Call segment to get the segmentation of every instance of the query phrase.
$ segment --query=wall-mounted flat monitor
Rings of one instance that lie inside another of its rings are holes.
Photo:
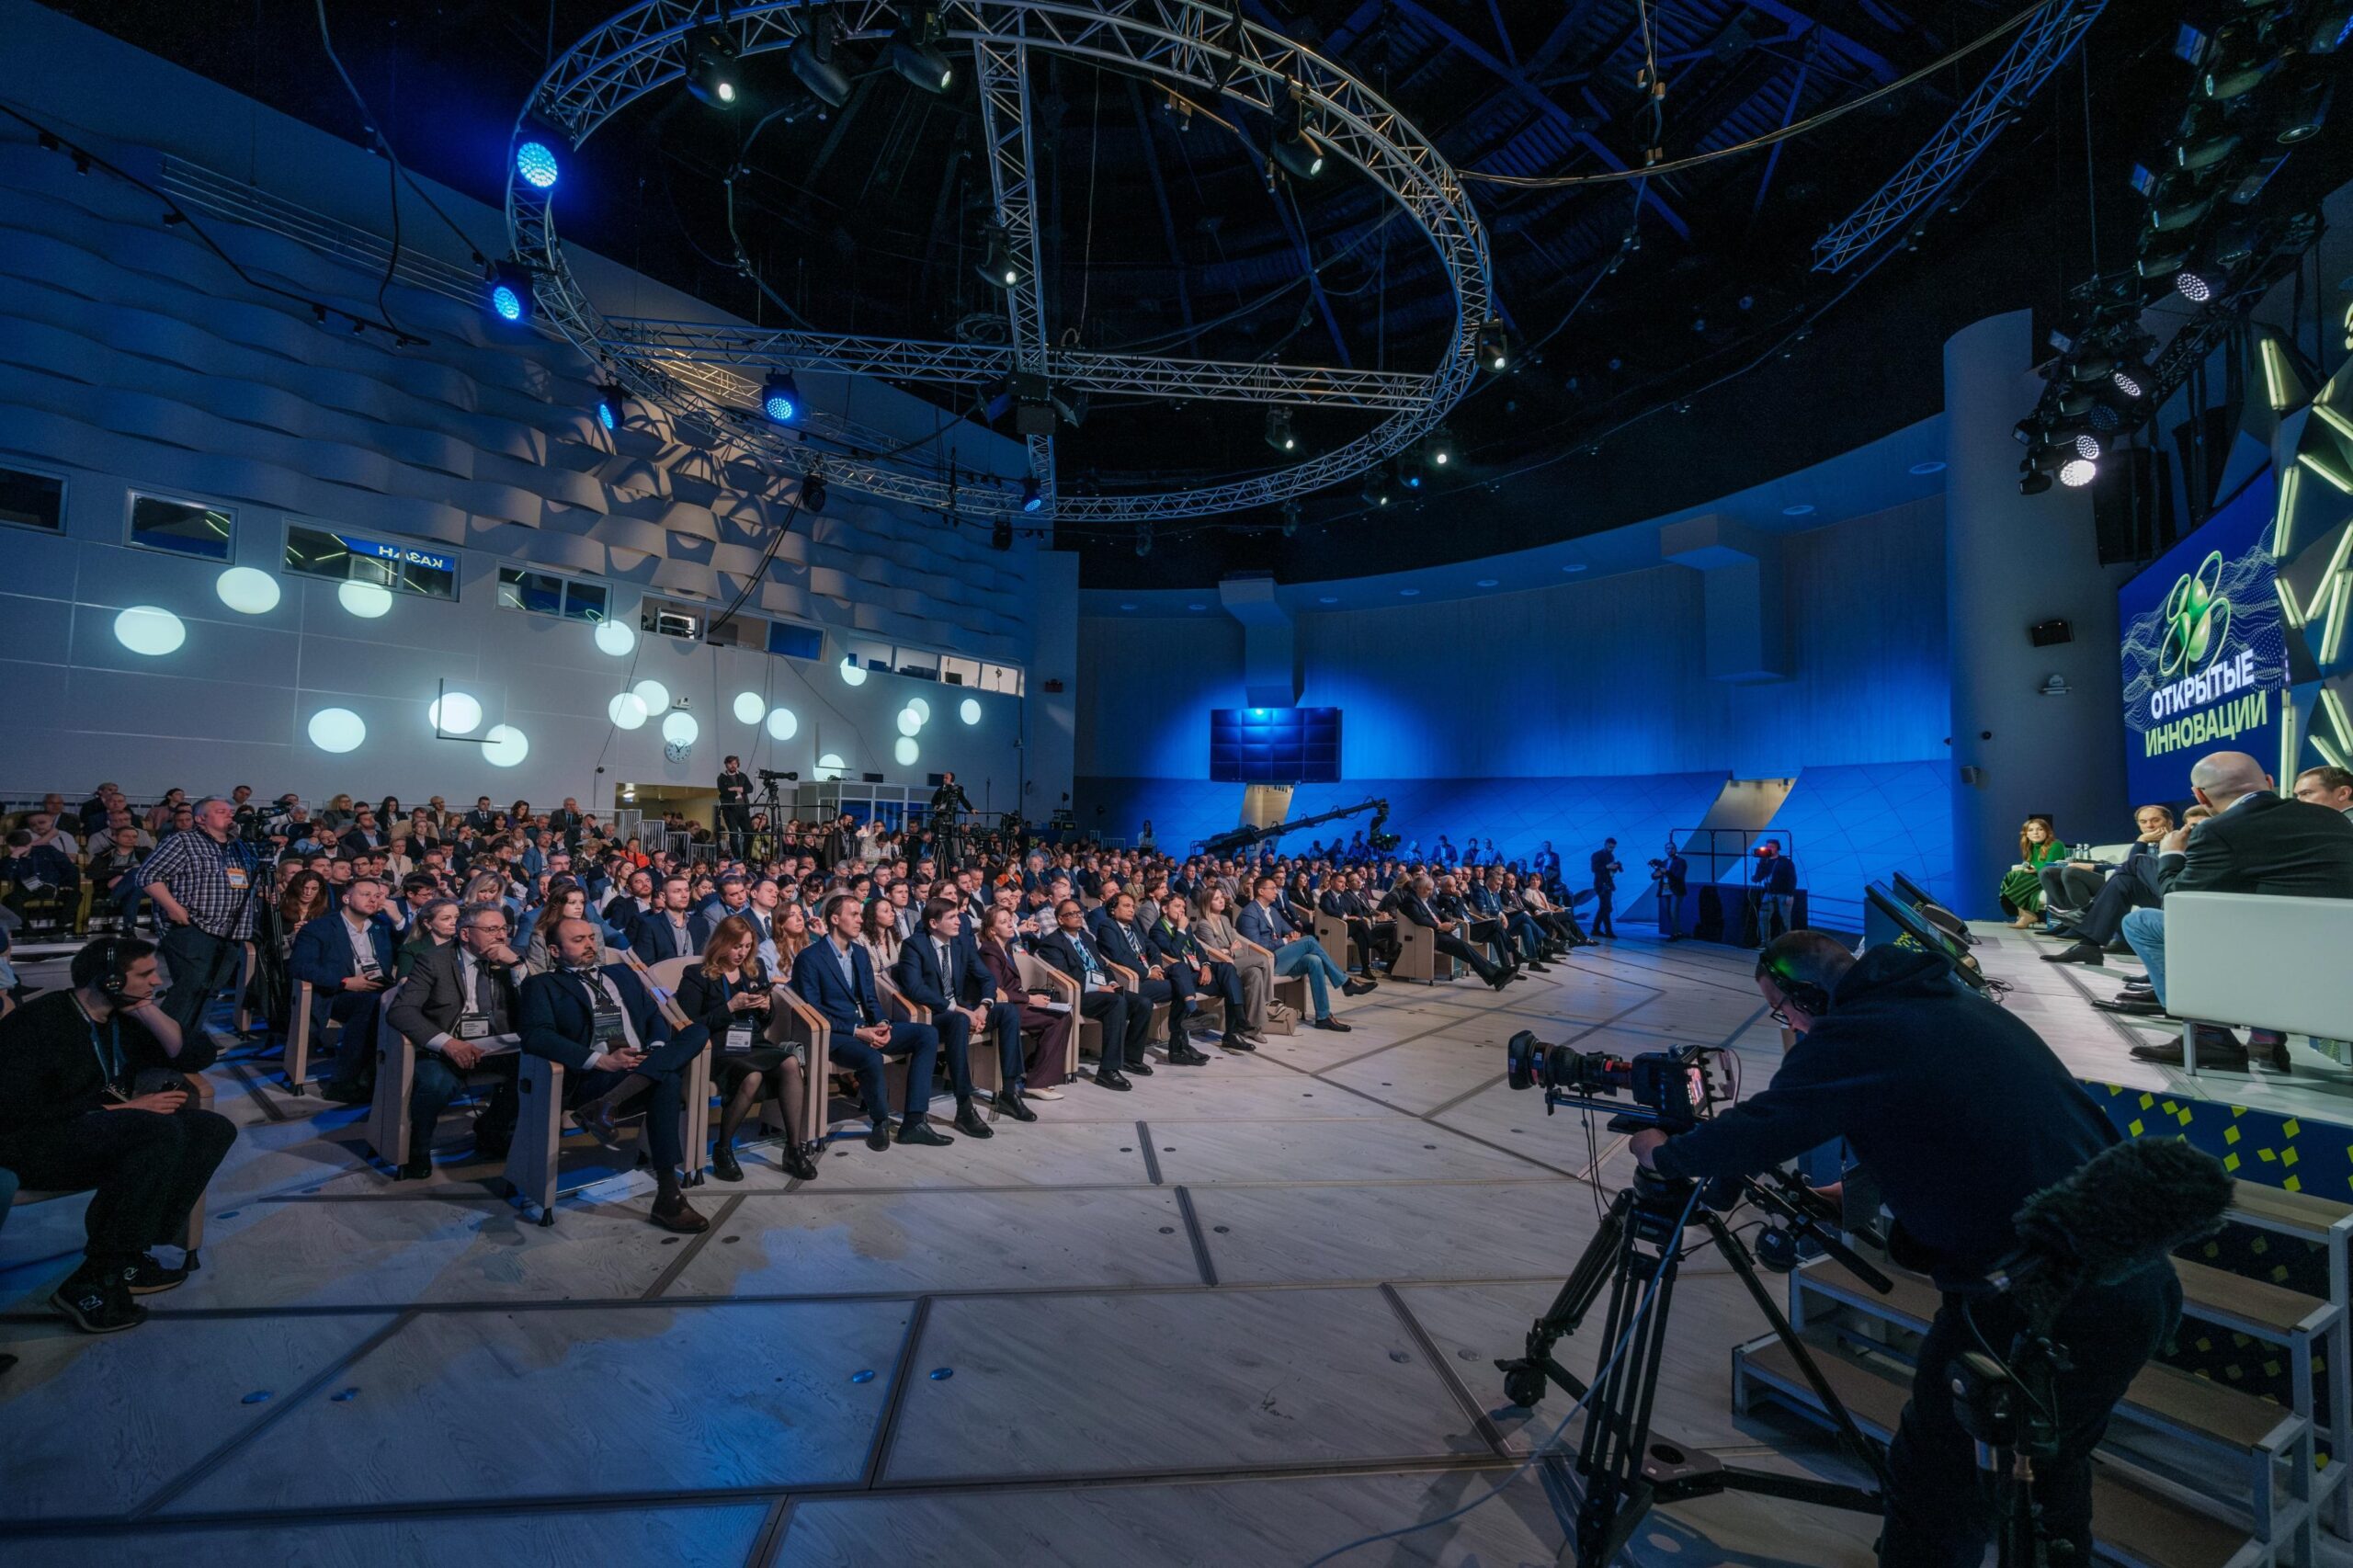
[[[1290,784],[1336,782],[1341,778],[1341,710],[1337,708],[1260,708],[1212,709],[1210,718],[1210,780],[1219,782]]]

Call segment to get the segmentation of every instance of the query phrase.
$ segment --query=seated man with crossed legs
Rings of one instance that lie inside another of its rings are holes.
[[[822,907],[825,934],[800,952],[793,963],[791,988],[831,1025],[830,1058],[835,1064],[855,1072],[871,1124],[867,1146],[879,1153],[890,1148],[892,1137],[884,1064],[888,1055],[908,1056],[904,1111],[897,1130],[898,1142],[946,1147],[955,1141],[931,1130],[926,1119],[939,1033],[930,1025],[886,1022],[881,1013],[870,959],[859,937],[864,919],[863,901],[853,892],[830,893]]]

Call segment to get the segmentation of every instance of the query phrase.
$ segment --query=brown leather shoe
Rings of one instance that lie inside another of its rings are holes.
[[[658,1198],[649,1214],[649,1221],[656,1226],[671,1232],[688,1234],[699,1233],[709,1228],[710,1220],[693,1208],[681,1193],[673,1206],[665,1209]]]

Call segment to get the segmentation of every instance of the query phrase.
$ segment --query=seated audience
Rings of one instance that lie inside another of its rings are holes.
[[[1134,978],[1131,994],[1131,1006],[1147,1019],[1144,1045],[1149,1043],[1149,1019],[1162,1004],[1169,1007],[1166,1043],[1167,1061],[1174,1065],[1204,1065],[1210,1059],[1188,1043],[1187,1023],[1192,1009],[1191,998],[1196,989],[1193,978],[1182,966],[1164,962],[1162,951],[1136,919],[1136,896],[1122,888],[1110,891],[1090,924],[1099,951],[1112,963],[1127,970]]]
[[[1143,1057],[1144,1040],[1150,1030],[1151,1008],[1119,983],[1087,930],[1086,911],[1075,898],[1068,898],[1056,906],[1056,930],[1038,939],[1035,955],[1077,983],[1080,1015],[1100,1024],[1101,1053],[1094,1081],[1103,1087],[1123,1091],[1132,1087],[1126,1074],[1152,1075],[1153,1070]]]
[[[423,958],[435,950],[449,949],[458,939],[460,914],[464,907],[452,898],[436,898],[422,906],[410,922],[408,937],[400,945],[395,957],[395,979],[406,980]]]
[[[563,1101],[581,1127],[603,1142],[614,1139],[614,1114],[641,1094],[647,1099],[643,1136],[658,1186],[650,1221],[666,1230],[691,1234],[707,1229],[709,1221],[686,1200],[681,1188],[683,1075],[709,1041],[704,1027],[696,1021],[673,1033],[667,1019],[631,967],[597,965],[597,928],[586,920],[562,920],[552,932],[559,965],[553,971],[526,978],[519,990],[520,1050],[564,1067]]]
[[[1371,981],[1348,977],[1312,935],[1302,934],[1278,903],[1280,881],[1273,876],[1260,876],[1253,885],[1253,900],[1240,910],[1235,922],[1240,936],[1269,950],[1277,975],[1305,974],[1314,1009],[1313,1027],[1346,1033],[1351,1027],[1331,1017],[1327,984],[1339,984],[1345,995],[1358,995],[1375,988]]]
[[[896,1133],[898,1142],[938,1146],[955,1142],[931,1130],[926,1119],[938,1035],[933,1026],[887,1022],[881,1010],[870,954],[859,938],[866,915],[854,893],[836,892],[827,896],[822,912],[825,933],[801,952],[794,963],[790,984],[797,994],[829,1023],[831,1062],[857,1074],[863,1105],[872,1123],[867,1145],[877,1152],[889,1149],[892,1139],[884,1063],[888,1055],[908,1057],[904,1108]]]
[[[1163,886],[1165,896],[1161,915],[1149,933],[1171,973],[1189,976],[1199,994],[1216,997],[1223,1003],[1222,1048],[1230,1051],[1251,1051],[1263,1041],[1246,1033],[1245,998],[1239,971],[1230,959],[1216,959],[1193,934],[1189,907],[1184,897]]]
[[[739,1183],[745,1176],[733,1147],[739,1129],[764,1096],[775,1096],[789,1131],[781,1162],[787,1173],[803,1181],[816,1178],[818,1167],[799,1142],[798,1131],[804,1124],[808,1084],[805,1046],[796,1041],[777,1041],[772,1024],[774,978],[756,952],[758,942],[753,925],[742,915],[730,915],[717,923],[699,965],[689,968],[680,979],[676,998],[681,1011],[704,1027],[715,1047],[711,1077],[724,1106],[711,1153],[712,1173],[718,1179]]]
[[[863,899],[859,940],[877,973],[886,972],[895,968],[904,940],[899,921],[899,911],[886,896],[870,896]]]
[[[520,1044],[519,962],[510,943],[507,918],[502,907],[478,905],[464,909],[455,942],[435,941],[416,951],[413,971],[386,1011],[386,1023],[415,1044],[418,1051],[409,1101],[411,1149],[401,1176],[419,1179],[431,1176],[430,1140],[470,1071],[495,1074],[498,1081],[492,1100],[474,1128],[476,1158],[502,1158],[510,1145],[517,1113],[517,1076]],[[453,900],[438,901],[419,926],[457,926],[461,907]]]
[[[1222,883],[1204,880],[1199,896],[1200,913],[1191,926],[1191,935],[1213,961],[1231,965],[1235,970],[1243,995],[1240,1029],[1245,1039],[1255,1044],[1263,1044],[1275,971],[1270,954],[1261,948],[1242,941],[1232,917],[1233,898]]]
[[[1469,967],[1497,992],[1518,976],[1516,970],[1501,967],[1485,958],[1459,934],[1462,922],[1440,915],[1432,903],[1437,883],[1425,872],[1408,882],[1401,880],[1382,906],[1392,910],[1402,921],[1433,931],[1434,950]]]
[[[51,1305],[84,1333],[110,1333],[136,1327],[148,1314],[134,1298],[171,1290],[186,1280],[187,1265],[165,1265],[153,1251],[176,1237],[237,1134],[228,1118],[197,1108],[181,1074],[183,1031],[155,1002],[160,979],[155,949],[143,941],[107,937],[82,948],[69,965],[70,989],[47,992],[0,1017],[0,1163],[26,1189],[95,1190],[85,1211],[84,1260],[51,1296]]]
[[[1022,1009],[1002,996],[991,972],[979,962],[976,945],[964,938],[962,910],[953,899],[935,896],[921,908],[922,928],[902,945],[892,973],[893,982],[911,1003],[927,1009],[946,1056],[957,1108],[954,1125],[968,1136],[984,1139],[994,1135],[975,1107],[969,1052],[975,1037],[987,1036],[999,1053],[1000,1085],[996,1104],[1016,1121],[1036,1119],[1022,1101],[1026,1066],[1021,1048]]]
[[[374,1034],[380,996],[394,978],[395,961],[393,932],[381,914],[385,888],[375,880],[355,878],[344,891],[339,909],[306,923],[296,935],[288,966],[292,979],[312,985],[311,1023],[314,1045],[330,1020],[345,1025],[336,1049],[335,1072],[322,1092],[326,1098],[343,1104],[363,1103],[370,1096],[374,1065]]]
[[[1067,1007],[1057,1009],[1042,1005],[1055,999],[1051,993],[1031,993],[1023,983],[1017,954],[1022,952],[1017,918],[1010,909],[994,906],[983,919],[975,949],[977,960],[999,994],[1018,1003],[1021,1030],[1037,1035],[1037,1045],[1024,1053],[1021,1085],[1025,1111],[1029,1097],[1055,1100],[1063,1097],[1058,1085],[1067,1078],[1068,1037],[1077,1016]]]
[[[689,880],[681,874],[663,879],[654,906],[631,929],[629,946],[647,965],[676,958],[690,957],[699,952],[708,929],[697,930],[697,919],[689,915],[691,891]]]
[[[2156,877],[2160,893],[2207,892],[2341,899],[2353,898],[2353,820],[2326,805],[2280,797],[2257,759],[2241,752],[2219,752],[2200,758],[2191,771],[2192,792],[2214,813],[2203,823],[2170,833],[2158,848]],[[2250,1047],[2267,1049],[2272,1066],[2290,1070],[2284,1035],[2256,1028],[2246,1047],[2225,1027],[2200,1023],[2194,1026],[2202,1064],[2246,1067]],[[2160,907],[2133,910],[2121,922],[2121,935],[2146,966],[2155,1000],[2161,1008],[2165,1001],[2165,911]],[[2143,1060],[2178,1064],[2184,1058],[2180,1041],[2134,1047],[2131,1054]]]

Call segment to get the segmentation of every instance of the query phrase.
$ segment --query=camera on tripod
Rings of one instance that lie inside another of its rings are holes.
[[[757,770],[758,776],[763,782],[773,783],[779,780],[797,781],[799,778],[798,770],[771,770],[763,768]]]
[[[1730,1096],[1716,1085],[1710,1069],[1714,1048],[1692,1045],[1628,1057],[1603,1052],[1581,1052],[1564,1045],[1546,1045],[1524,1029],[1507,1041],[1507,1077],[1510,1088],[1520,1091],[1540,1084],[1545,1088],[1547,1113],[1563,1105],[1609,1111],[1613,1116],[1613,1129],[1656,1126],[1671,1132],[1689,1131],[1711,1107]]]

